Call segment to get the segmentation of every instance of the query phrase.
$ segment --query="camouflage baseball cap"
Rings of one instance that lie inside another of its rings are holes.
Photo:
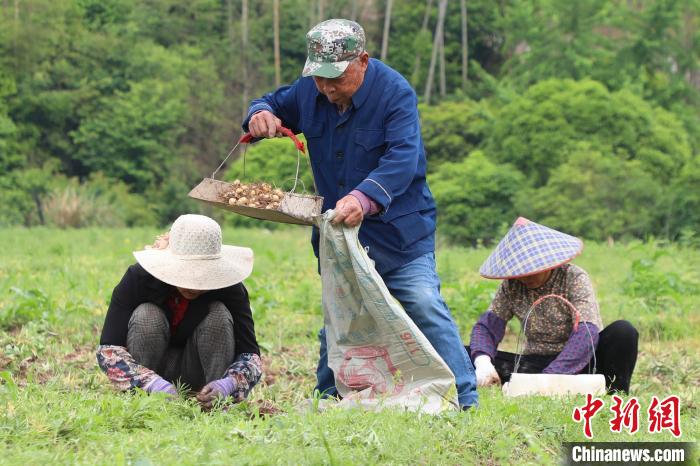
[[[363,29],[358,23],[344,19],[332,19],[321,22],[311,29],[306,35],[307,47],[307,59],[302,74],[304,76],[318,76],[328,78],[335,78],[341,76],[351,61],[358,57],[365,49],[365,34]]]

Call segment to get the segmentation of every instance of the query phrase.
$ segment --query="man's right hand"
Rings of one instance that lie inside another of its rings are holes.
[[[254,114],[249,121],[248,126],[249,131],[252,136],[258,138],[271,138],[281,135],[277,129],[283,126],[281,120],[268,110],[263,110]]]
[[[500,384],[500,378],[488,355],[481,354],[474,361],[476,379],[478,388],[494,384]]]

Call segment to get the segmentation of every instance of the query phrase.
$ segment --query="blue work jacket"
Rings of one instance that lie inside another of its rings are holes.
[[[378,60],[370,59],[362,84],[352,97],[352,104],[346,112],[339,114],[337,107],[319,92],[312,78],[304,78],[253,101],[243,127],[245,131],[251,116],[261,110],[269,110],[282,120],[284,126],[305,135],[315,181],[320,195],[324,197],[323,211],[334,208],[337,201],[356,188],[377,202],[383,208],[379,214],[365,217],[359,231],[360,242],[374,261],[378,273],[385,274],[435,249],[436,206],[426,180],[426,158],[421,135],[416,95],[409,83],[397,72]],[[319,244],[318,231],[314,226],[312,244],[317,258]]]

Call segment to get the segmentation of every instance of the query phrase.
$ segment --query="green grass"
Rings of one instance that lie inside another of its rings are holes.
[[[353,411],[301,412],[296,408],[309,397],[313,387],[317,348],[316,334],[321,324],[320,283],[306,228],[225,231],[225,242],[253,247],[257,256],[253,274],[246,282],[251,294],[257,331],[266,367],[264,378],[248,402],[203,414],[191,401],[168,402],[157,396],[117,394],[95,364],[94,352],[111,291],[133,259],[131,252],[151,242],[156,231],[143,229],[62,231],[45,229],[0,229],[0,244],[4,245],[0,266],[0,464],[170,464],[174,463],[251,464],[508,464],[512,463],[557,464],[561,442],[583,440],[582,427],[571,420],[572,407],[582,404],[584,397],[507,399],[496,389],[481,390],[481,408],[467,412],[431,416],[395,412],[369,413]],[[590,272],[596,287],[605,323],[624,317],[637,326],[641,334],[640,354],[632,388],[642,405],[641,428],[646,429],[646,410],[651,396],[680,395],[682,403],[682,441],[697,441],[699,429],[698,387],[700,380],[700,251],[668,245],[636,243],[616,246],[589,244],[576,262]],[[452,309],[465,342],[476,317],[486,309],[497,283],[479,278],[477,270],[489,251],[442,246],[437,250],[444,295]],[[594,419],[595,441],[672,440],[671,434],[612,434],[608,429],[610,398],[605,396],[605,411]],[[282,410],[283,414],[265,417],[256,416],[263,401]],[[517,325],[511,325],[503,348],[513,349]]]

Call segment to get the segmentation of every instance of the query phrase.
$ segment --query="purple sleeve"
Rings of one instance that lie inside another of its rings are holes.
[[[472,359],[476,358],[479,354],[485,354],[491,357],[492,361],[495,358],[498,344],[501,342],[504,336],[506,327],[506,322],[491,311],[486,311],[479,319],[472,329],[470,344],[470,348]]]
[[[381,209],[378,203],[362,192],[358,190],[352,190],[349,194],[358,199],[358,200],[362,206],[364,216],[365,215],[374,215],[378,213]]]
[[[590,361],[595,347],[597,347],[599,336],[599,331],[596,325],[590,322],[581,322],[577,330],[572,332],[566,344],[560,354],[543,371],[543,373],[560,374],[578,374],[583,370]],[[591,346],[591,338],[593,343]]]

